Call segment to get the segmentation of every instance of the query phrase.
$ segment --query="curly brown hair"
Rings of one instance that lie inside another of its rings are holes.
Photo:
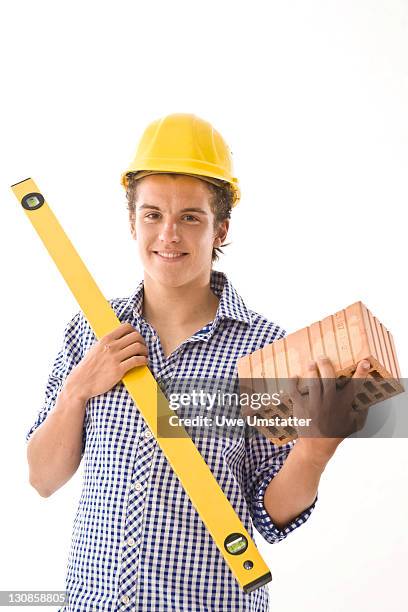
[[[232,204],[234,199],[234,193],[230,184],[225,181],[220,181],[220,186],[204,181],[211,195],[210,205],[214,216],[214,230],[216,230],[219,224],[223,221],[231,217]],[[127,181],[126,196],[128,203],[127,208],[130,218],[135,215],[138,182],[137,173],[131,172],[127,174]],[[219,247],[214,247],[212,251],[212,263],[219,259],[219,255],[224,253],[222,249],[230,244],[230,242]],[[163,173],[174,177],[183,175],[180,173]]]

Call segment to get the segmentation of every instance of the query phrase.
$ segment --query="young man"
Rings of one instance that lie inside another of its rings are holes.
[[[206,122],[191,115],[176,115],[160,120],[147,128],[130,171],[125,174],[132,237],[136,240],[145,275],[131,297],[109,300],[122,325],[98,342],[81,311],[69,322],[47,386],[45,403],[27,437],[31,484],[46,498],[72,477],[84,455],[85,465],[83,489],[74,523],[66,585],[69,601],[67,612],[96,610],[204,612],[268,611],[268,587],[244,595],[121,381],[127,370],[147,364],[166,395],[173,380],[188,377],[223,379],[237,378],[237,359],[285,335],[280,327],[247,307],[224,273],[212,270],[212,262],[228,233],[230,209],[239,199],[239,189],[232,175],[230,155],[220,135]],[[322,439],[315,446],[305,438],[278,448],[261,435],[233,438],[211,436],[196,440],[197,447],[251,535],[254,526],[269,543],[278,542],[307,520],[316,502],[319,478],[336,446]]]

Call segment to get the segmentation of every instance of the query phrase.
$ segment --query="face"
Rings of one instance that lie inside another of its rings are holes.
[[[222,245],[228,232],[229,221],[225,220],[218,227],[214,228],[214,215],[211,209],[211,194],[205,182],[197,178],[183,175],[174,177],[160,174],[146,176],[138,181],[136,208],[135,216],[130,215],[130,221],[132,236],[138,243],[139,252],[146,274],[162,284],[174,287],[181,286],[196,280],[208,283],[211,267],[212,247]]]

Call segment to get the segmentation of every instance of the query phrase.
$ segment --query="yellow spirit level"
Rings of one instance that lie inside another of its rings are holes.
[[[266,584],[272,579],[270,571],[244,526],[190,437],[182,425],[172,426],[172,430],[178,429],[178,433],[168,439],[157,435],[158,421],[167,421],[174,414],[155,379],[147,366],[139,366],[126,373],[122,381],[156,439],[163,452],[228,565],[244,592],[248,593]],[[76,299],[98,340],[121,325],[113,309],[101,292],[33,180],[28,178],[12,186],[12,190],[17,198]]]

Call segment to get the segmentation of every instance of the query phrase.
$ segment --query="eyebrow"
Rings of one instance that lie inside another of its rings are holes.
[[[180,211],[181,212],[195,212],[207,215],[207,212],[203,209],[196,207],[188,207],[190,208],[185,208]],[[138,207],[138,210],[147,209],[151,209],[161,211],[161,209],[157,206],[146,203],[145,203]]]

